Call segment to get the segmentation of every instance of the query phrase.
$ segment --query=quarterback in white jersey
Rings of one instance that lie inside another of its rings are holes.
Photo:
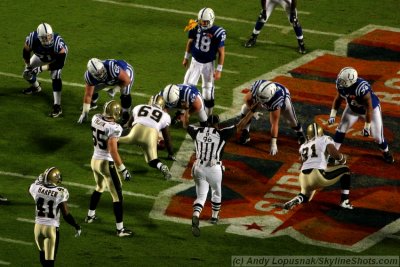
[[[103,114],[95,114],[92,119],[91,125],[94,149],[93,155],[91,161],[91,166],[96,184],[96,188],[92,194],[90,201],[88,213],[85,222],[92,223],[96,218],[96,209],[102,194],[107,186],[113,199],[113,208],[115,217],[117,237],[132,236],[133,232],[123,226],[123,200],[121,179],[119,173],[123,176],[125,181],[131,180],[131,175],[123,163],[119,154],[117,141],[122,132],[122,128],[117,122],[120,118],[122,112],[122,108],[119,102],[112,100],[105,104]]]
[[[160,132],[162,133],[168,153],[168,159],[175,160],[173,153],[170,135],[169,132],[169,126],[171,123],[171,117],[167,112],[163,110],[165,106],[165,101],[161,95],[156,95],[150,98],[150,103],[146,105],[146,104],[135,106],[132,111],[132,116],[128,123],[132,125],[132,127],[127,135],[120,138],[118,143],[133,144],[140,146],[143,150],[146,162],[148,163],[150,167],[160,170],[163,174],[165,179],[169,180],[171,178],[171,174],[167,165],[163,164],[158,158],[157,146]]]
[[[40,255],[40,261],[43,266],[54,266],[59,240],[60,210],[66,222],[75,228],[76,232],[76,237],[80,235],[81,231],[80,225],[76,223],[75,219],[69,212],[67,202],[69,198],[69,193],[67,189],[60,186],[62,179],[60,171],[56,167],[52,167],[45,170],[45,172],[39,175],[38,179],[29,186],[29,191],[35,202],[35,222],[34,231],[35,239]]]
[[[301,156],[302,164],[301,171],[299,177],[301,192],[294,198],[283,205],[283,209],[290,209],[299,204],[307,202],[311,200],[316,190],[335,184],[340,180],[341,186],[341,200],[340,204],[341,208],[354,209],[349,200],[350,178],[350,170],[346,165],[346,158],[335,147],[333,139],[331,137],[324,135],[322,127],[316,123],[312,123],[307,128],[307,134],[306,132],[307,141],[300,146],[299,152]],[[339,161],[339,165],[327,168],[327,156],[329,155]]]

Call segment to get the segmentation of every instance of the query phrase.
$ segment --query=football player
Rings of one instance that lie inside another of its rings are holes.
[[[207,127],[198,127],[191,125],[186,129],[194,142],[196,154],[196,159],[192,167],[192,175],[194,179],[196,188],[196,199],[193,204],[192,225],[192,234],[197,237],[200,236],[199,222],[199,218],[205,203],[209,189],[211,187],[211,199],[212,211],[210,223],[217,224],[219,220],[219,213],[221,208],[222,194],[221,186],[224,168],[221,160],[223,155],[224,149],[228,139],[232,137],[236,132],[240,132],[242,129],[254,115],[253,109],[235,125],[230,126],[220,129],[219,124],[219,116],[215,115],[208,116]]]
[[[359,78],[356,70],[352,67],[344,67],[339,73],[337,77],[336,84],[337,93],[333,102],[331,112],[328,120],[329,124],[333,124],[335,121],[337,111],[340,107],[344,99],[346,100],[346,106],[343,112],[341,120],[335,134],[334,139],[336,148],[339,149],[344,140],[347,130],[350,129],[359,118],[363,118],[365,121],[364,127],[361,134],[366,137],[373,136],[379,148],[382,152],[384,161],[388,163],[394,163],[394,156],[390,153],[388,145],[384,137],[382,117],[381,108],[379,99],[375,94],[370,85],[366,80]]]
[[[284,117],[285,121],[289,123],[290,127],[296,132],[299,144],[303,143],[305,138],[301,124],[298,122],[294,108],[291,99],[289,90],[281,84],[265,80],[258,80],[253,83],[249,92],[245,95],[244,100],[245,104],[243,104],[241,111],[242,117],[249,112],[250,108],[254,105],[259,108],[266,109],[269,113],[271,128],[271,133],[270,154],[274,155],[278,153],[277,141],[279,129],[279,122],[281,114]],[[245,144],[250,141],[250,137],[249,133],[251,122],[249,122],[247,126],[242,131],[239,141],[240,144]]]
[[[91,166],[96,184],[96,188],[93,192],[91,196],[88,213],[85,222],[90,223],[97,219],[96,210],[102,194],[107,187],[112,197],[114,214],[116,223],[116,234],[120,237],[132,236],[133,232],[125,227],[123,223],[123,205],[122,184],[120,174],[127,181],[131,180],[131,174],[125,166],[122,161],[118,151],[118,139],[121,135],[122,131],[122,127],[117,122],[120,118],[122,111],[121,104],[114,100],[105,103],[103,113],[94,115],[91,122],[92,135],[94,144],[94,150],[91,162]]]
[[[165,101],[161,95],[157,95],[151,98],[149,104],[142,104],[134,107],[132,111],[132,116],[128,123],[132,126],[132,127],[127,135],[120,138],[119,143],[139,145],[143,150],[146,162],[148,163],[150,167],[155,168],[161,171],[165,179],[169,180],[172,176],[167,165],[163,164],[158,157],[157,146],[160,132],[161,132],[165,143],[165,146],[168,152],[168,159],[175,160],[175,157],[173,153],[171,139],[169,131],[169,126],[171,123],[171,118],[169,114],[163,110],[165,107]]]
[[[226,33],[224,29],[214,24],[215,16],[213,10],[210,8],[202,8],[198,14],[198,23],[194,25],[195,27],[189,30],[184,58],[182,63],[185,69],[188,65],[190,54],[192,57],[190,65],[186,72],[183,83],[196,86],[201,75],[202,78],[202,94],[204,101],[206,112],[208,116],[212,114],[214,103],[214,80],[220,80],[225,56],[225,45]],[[218,62],[217,67],[215,70],[214,62],[216,59],[218,53]]]
[[[56,256],[60,239],[59,231],[60,223],[60,210],[65,221],[76,229],[75,237],[79,237],[81,233],[81,228],[69,211],[67,202],[69,198],[69,193],[67,189],[61,186],[62,176],[58,168],[54,167],[50,167],[40,174],[35,182],[30,185],[29,191],[35,202],[35,219],[34,234],[36,243],[39,250],[40,262],[42,266],[54,266]]]
[[[23,50],[23,57],[25,64],[25,69],[23,72],[23,78],[28,81],[31,85],[30,87],[22,91],[25,94],[35,94],[41,91],[40,83],[37,80],[37,75],[43,71],[50,71],[52,83],[54,102],[52,110],[49,115],[51,117],[58,117],[62,114],[61,101],[62,84],[61,73],[65,63],[68,51],[68,49],[63,39],[58,33],[54,33],[51,26],[47,23],[41,23],[38,27],[36,31],[31,32],[26,38]]]
[[[340,181],[341,187],[341,194],[340,207],[347,209],[353,209],[353,207],[349,200],[349,195],[351,178],[349,169],[346,165],[346,157],[338,151],[335,147],[333,139],[329,136],[325,135],[321,126],[316,123],[308,125],[306,133],[306,142],[300,146],[299,151],[302,163],[299,180],[301,191],[297,196],[283,205],[283,208],[288,210],[299,204],[309,202],[317,190],[334,184]],[[339,165],[327,168],[327,155],[335,159],[339,162]]]
[[[280,5],[286,12],[290,23],[292,24],[298,43],[298,49],[299,53],[304,54],[306,53],[302,28],[299,22],[297,14],[297,0],[261,0],[261,5],[262,9],[258,17],[252,34],[248,41],[245,43],[245,47],[248,48],[253,47],[256,43],[257,38],[261,31],[263,27],[269,18],[273,10],[275,9],[276,5]]]
[[[167,109],[178,109],[175,116],[172,120],[172,124],[177,124],[180,120],[183,124],[183,127],[186,129],[189,123],[189,119],[190,115],[194,114],[198,114],[199,121],[201,126],[207,126],[207,114],[205,108],[205,102],[202,97],[198,90],[194,85],[176,84],[169,84],[159,93],[165,100]]]
[[[88,61],[87,70],[84,75],[85,81],[85,92],[83,102],[82,113],[78,119],[78,123],[81,123],[87,120],[88,114],[91,109],[96,109],[99,96],[98,92],[101,90],[111,86],[112,88],[105,89],[111,97],[114,97],[115,93],[119,92],[121,93],[120,97],[122,108],[122,119],[119,123],[123,126],[126,124],[130,116],[129,111],[132,104],[131,91],[134,81],[134,71],[131,65],[125,61],[112,59],[101,60],[96,58],[93,58]]]

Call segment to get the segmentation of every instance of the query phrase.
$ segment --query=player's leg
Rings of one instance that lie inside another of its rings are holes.
[[[91,162],[91,167],[93,172],[94,178],[96,184],[96,188],[93,192],[90,199],[88,211],[85,221],[87,223],[91,223],[95,220],[97,219],[96,213],[96,209],[103,193],[106,187],[105,181],[103,175],[102,177],[101,172],[102,160],[98,160],[92,159]]]
[[[193,204],[192,223],[192,234],[197,237],[200,236],[199,219],[200,215],[205,204],[209,188],[209,184],[206,180],[206,176],[205,167],[198,166],[194,165],[192,169],[192,175],[194,179],[196,188],[196,199]]]
[[[256,23],[253,29],[251,37],[248,40],[245,44],[246,49],[247,48],[252,47],[256,44],[257,38],[261,31],[271,14],[274,9],[276,4],[272,1],[267,1],[267,5],[265,10],[261,9],[260,13],[257,18]]]
[[[285,109],[282,110],[281,113],[284,119],[288,122],[290,126],[296,133],[299,145],[305,142],[305,137],[301,123],[298,121],[295,110],[290,98],[290,94],[288,96],[285,100]]]
[[[221,208],[222,194],[222,173],[223,173],[221,165],[216,165],[208,169],[210,173],[207,176],[207,180],[211,188],[211,199],[212,213],[210,223],[215,224],[217,224],[219,219],[219,213]]]
[[[185,74],[183,84],[192,85],[197,86],[201,73],[202,67],[203,64],[202,64],[198,62],[193,58],[192,57],[190,65]]]
[[[375,141],[378,145],[380,150],[382,151],[384,160],[388,163],[394,163],[394,158],[390,151],[389,152],[389,147],[384,137],[383,123],[382,119],[382,115],[380,106],[378,106],[373,110],[372,114],[371,125],[371,135],[374,137]]]
[[[293,27],[296,37],[298,44],[298,52],[302,54],[306,54],[306,49],[305,47],[303,33],[302,28],[299,21],[297,13],[297,8],[293,14],[291,11],[290,3],[289,3],[285,1],[281,1],[282,6],[286,12],[290,23]]]
[[[214,72],[214,62],[204,63],[201,73],[202,81],[202,94],[204,101],[205,109],[207,116],[213,115],[212,114],[215,103],[214,96],[214,76],[213,78]]]
[[[35,55],[33,55],[30,59],[30,68],[25,68],[23,72],[23,77],[30,85],[31,86],[21,92],[25,93],[23,94],[32,94],[37,93],[41,91],[41,87],[39,82],[38,82],[36,77],[39,72],[40,68],[39,67],[45,64],[45,63],[41,61],[39,57]]]
[[[341,187],[341,199],[339,205],[343,208],[349,209],[353,209],[353,207],[349,200],[349,196],[351,179],[351,173],[349,167],[345,165],[338,165],[336,166],[328,167],[325,171],[323,175],[320,180],[320,184],[323,188],[334,184],[340,181]]]
[[[334,139],[335,143],[335,147],[339,150],[340,147],[344,140],[347,130],[351,128],[356,121],[358,120],[359,116],[359,115],[352,112],[348,105],[347,104],[343,112],[341,120],[336,130],[336,132],[333,139]]]
[[[48,115],[51,117],[59,117],[62,113],[61,103],[62,85],[61,75],[62,69],[58,69],[56,70],[52,70],[51,73],[52,84],[54,101],[52,110],[50,114]]]

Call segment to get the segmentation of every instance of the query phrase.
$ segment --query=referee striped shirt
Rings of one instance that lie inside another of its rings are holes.
[[[200,160],[207,161],[215,160],[220,161],[223,154],[224,148],[228,139],[234,135],[236,131],[236,125],[235,125],[221,129],[217,129],[212,127],[197,127],[192,125],[188,125],[187,131],[191,137],[194,141],[195,146],[196,150],[196,158]]]

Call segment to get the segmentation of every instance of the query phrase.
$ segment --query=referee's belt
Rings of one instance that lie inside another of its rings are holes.
[[[197,160],[198,164],[203,166],[210,167],[217,165],[222,165],[222,162],[220,161],[210,160],[212,161]]]

